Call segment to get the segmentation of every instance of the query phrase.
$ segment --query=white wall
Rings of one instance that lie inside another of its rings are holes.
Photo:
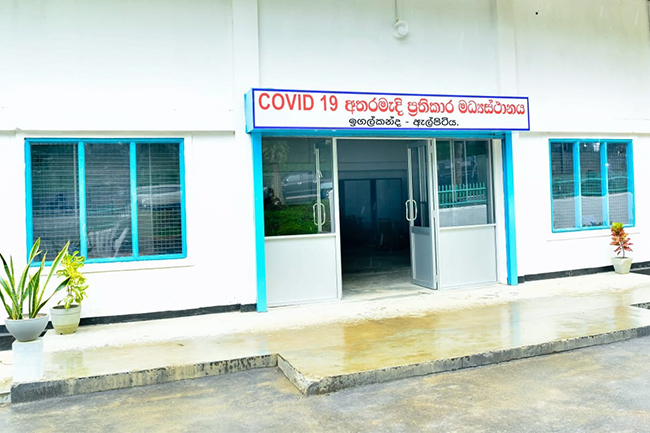
[[[494,7],[491,1],[479,0],[400,0],[401,18],[409,22],[410,34],[401,41],[393,37],[392,26],[395,21],[394,0],[259,0],[261,86],[296,89],[350,90],[388,92],[486,94],[496,94],[498,89],[496,29],[493,24]]]
[[[132,0],[126,1],[104,0],[4,0],[0,4],[0,35],[3,66],[0,70],[0,129],[54,130],[233,130],[232,107],[233,64],[232,17],[230,0]]]
[[[650,98],[650,41],[647,6],[644,0],[623,0],[615,2],[603,0],[579,0],[571,2],[513,1],[516,48],[517,92],[530,97],[532,133],[519,133],[514,140],[514,164],[518,268],[519,275],[525,275],[610,265],[613,251],[609,244],[609,230],[560,233],[552,233],[549,153],[549,138],[632,139],[635,165],[636,203],[636,226],[629,231],[635,244],[633,256],[637,262],[650,261],[650,249],[646,247],[650,220],[648,203],[650,176],[643,164],[649,156],[650,109],[647,102]]]
[[[628,230],[634,244],[633,251],[630,255],[637,262],[650,261],[650,234],[650,191],[647,187],[650,183],[650,173],[643,164],[650,156],[650,135],[635,135],[597,134],[585,132],[568,134],[564,133],[522,134],[514,141],[514,160],[515,196],[517,227],[518,275],[525,275],[606,266],[611,265],[611,257],[615,255],[611,246],[609,229],[556,233],[552,232],[549,145],[549,138],[578,138],[633,139],[636,221],[636,225]]]
[[[516,41],[517,93],[531,97],[531,130],[565,132],[580,131],[605,133],[610,132],[629,133],[650,131],[650,112],[647,101],[650,97],[650,39],[648,28],[647,2],[643,0],[583,0],[561,1],[513,1]]]

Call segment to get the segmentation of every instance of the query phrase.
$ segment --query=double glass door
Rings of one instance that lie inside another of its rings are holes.
[[[382,141],[374,140],[365,147],[343,142],[344,156],[338,160],[337,139],[317,138],[287,138],[265,137],[262,142],[267,295],[269,305],[283,305],[336,299],[342,295],[341,227],[355,227],[353,240],[371,233],[373,251],[387,251],[385,245],[393,245],[400,254],[396,267],[406,266],[407,252],[410,256],[411,282],[422,287],[437,289],[496,281],[496,230],[492,178],[490,141],[475,139],[435,139]],[[347,253],[362,261],[366,250],[349,248]],[[343,171],[341,199],[339,203],[339,170]],[[341,220],[338,209],[340,205],[345,219]]]

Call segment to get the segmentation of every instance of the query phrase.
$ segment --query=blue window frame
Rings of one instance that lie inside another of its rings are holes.
[[[27,240],[28,252],[36,238],[41,238],[41,249],[49,252],[49,258],[70,239],[72,251],[77,250],[91,263],[171,259],[185,258],[187,254],[184,167],[184,143],[182,139],[25,139],[26,171]]]
[[[580,140],[552,139],[550,144],[551,189],[552,205],[552,226],[554,232],[571,231],[608,228],[614,221],[629,226],[633,226],[635,217],[634,200],[634,186],[632,144],[632,140]]]

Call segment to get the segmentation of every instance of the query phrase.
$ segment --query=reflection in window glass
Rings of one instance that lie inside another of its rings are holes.
[[[493,223],[490,163],[488,148],[488,141],[442,140],[436,140],[436,150],[438,181],[438,194],[440,221],[440,226],[445,227],[488,224]]]
[[[130,175],[129,142],[107,144],[101,143],[90,143],[85,146],[86,193],[87,219],[88,258],[99,258],[128,256],[132,255],[130,190]]]
[[[333,178],[332,140],[328,139],[294,138],[264,138],[262,144],[263,168],[265,235],[273,236],[315,234],[332,232],[333,208],[330,204],[334,201]]]
[[[65,244],[70,241],[70,251],[76,251],[80,250],[78,168],[78,143],[66,143],[48,144],[34,143],[31,147],[32,209],[33,239],[41,238],[41,250],[48,253],[46,260],[52,260]]]
[[[179,143],[136,143],[138,222],[139,255],[144,256],[151,256],[182,253],[181,181],[180,176]]]
[[[613,142],[615,143],[607,143],[608,184],[609,204],[609,216],[611,222],[619,222],[625,224],[631,224],[631,219],[633,198],[631,188],[629,187],[630,181],[628,174],[628,167],[627,163],[628,155],[628,143]]]
[[[580,155],[581,193],[582,221],[582,227],[597,226],[603,226],[603,185],[601,171],[600,143],[595,143],[580,143]]]
[[[575,220],[576,204],[575,195],[576,188],[574,174],[574,160],[573,143],[556,142],[551,144],[551,165],[552,187],[553,213],[553,223],[555,229],[559,229],[575,227]]]
[[[429,227],[430,222],[429,213],[429,195],[427,177],[428,177],[427,150],[427,146],[418,146],[409,149],[411,172],[411,181],[412,195],[416,207],[411,210],[413,213],[413,226],[418,227]]]

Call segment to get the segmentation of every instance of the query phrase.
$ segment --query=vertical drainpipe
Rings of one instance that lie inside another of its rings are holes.
[[[502,147],[503,165],[504,201],[505,207],[504,211],[505,217],[506,241],[507,269],[507,279],[508,285],[518,285],[517,255],[516,233],[515,214],[514,189],[513,162],[512,133],[507,132]]]

